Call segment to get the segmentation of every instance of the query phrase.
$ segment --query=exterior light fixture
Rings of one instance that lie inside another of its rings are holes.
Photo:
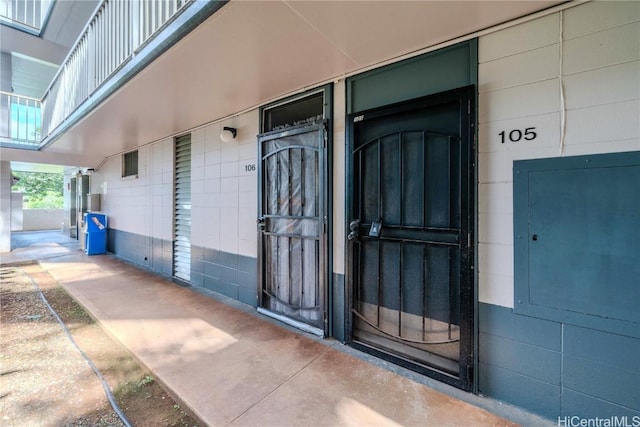
[[[223,142],[228,143],[233,142],[235,139],[237,134],[237,130],[236,128],[228,127],[223,127],[223,129],[221,133],[220,134],[220,138]]]

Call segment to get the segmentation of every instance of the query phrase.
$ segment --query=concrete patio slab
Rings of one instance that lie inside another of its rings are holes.
[[[110,255],[86,256],[82,251],[65,249],[53,257],[42,256],[40,263],[76,300],[84,306],[107,332],[125,346],[171,395],[206,425],[261,426],[375,426],[379,425],[430,426],[510,426],[516,424],[471,404],[365,360],[352,350],[333,340],[325,340],[294,330],[256,313],[253,308],[206,295],[125,263]],[[50,252],[46,247],[33,247],[33,255],[37,260],[39,249],[45,255]],[[523,417],[537,424],[541,419]],[[484,398],[464,393],[479,401]]]

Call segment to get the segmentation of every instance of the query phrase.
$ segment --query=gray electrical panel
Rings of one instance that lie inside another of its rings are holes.
[[[101,201],[100,194],[87,194],[87,211],[94,212],[100,211],[101,207]]]

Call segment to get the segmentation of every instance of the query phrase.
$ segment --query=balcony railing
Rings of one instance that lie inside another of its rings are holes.
[[[18,96],[5,92],[0,92],[0,135],[1,139],[19,145],[37,148],[41,139],[41,101],[33,98]]]
[[[117,70],[126,63],[139,48],[193,0],[103,0],[69,54],[43,97],[42,136],[46,137],[59,125]]]
[[[67,56],[41,100],[42,111],[38,127],[38,144],[45,139],[112,76],[132,58],[158,32],[191,4],[195,0],[103,0],[98,7]],[[0,136],[6,136],[5,132],[0,128]]]
[[[11,25],[24,29],[31,30],[32,32],[39,33],[48,15],[53,4],[53,0],[0,0],[0,18]]]

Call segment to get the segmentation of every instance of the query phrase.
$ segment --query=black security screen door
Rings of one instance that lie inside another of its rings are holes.
[[[260,135],[259,140],[261,164],[259,173],[261,197],[259,224],[260,230],[260,241],[261,307],[271,312],[310,326],[319,334],[324,333],[325,307],[325,277],[323,273],[326,260],[325,215],[325,132],[324,123]]]
[[[350,116],[351,180],[349,238],[350,242],[351,326],[351,342],[367,350],[465,389],[472,387],[473,345],[473,291],[472,268],[473,208],[472,126],[473,94],[471,87],[383,109]]]

